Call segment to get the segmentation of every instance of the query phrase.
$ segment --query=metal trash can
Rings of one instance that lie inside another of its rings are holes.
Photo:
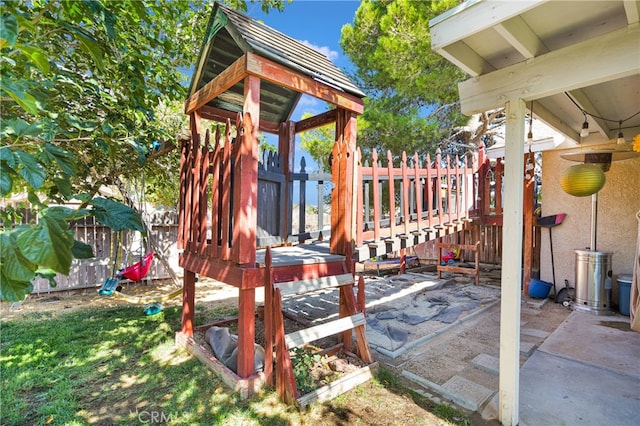
[[[611,261],[612,253],[587,250],[575,250],[576,255],[575,276],[575,309],[591,312],[596,315],[610,315],[614,314],[611,308],[611,294],[610,290],[611,276]]]

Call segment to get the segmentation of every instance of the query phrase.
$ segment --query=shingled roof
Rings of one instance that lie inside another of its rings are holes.
[[[193,75],[190,90],[191,96],[226,69],[246,53],[253,53],[334,88],[362,99],[366,95],[359,89],[323,54],[288,36],[224,5],[216,3],[208,23],[196,70]],[[301,94],[291,89],[263,80],[261,87],[261,120],[278,123],[288,120]],[[224,93],[212,100],[207,105],[229,111],[240,112],[243,106],[243,89],[244,81],[240,81]]]

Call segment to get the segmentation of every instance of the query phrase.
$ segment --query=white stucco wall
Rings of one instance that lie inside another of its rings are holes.
[[[628,160],[613,162],[609,171],[605,173],[606,183],[598,194],[597,227],[597,252],[612,252],[613,292],[612,302],[616,306],[618,302],[617,275],[632,273],[633,262],[638,230],[638,222],[635,216],[640,209],[640,157]],[[592,197],[574,197],[564,192],[559,183],[563,172],[569,167],[578,163],[562,159],[560,154],[575,150],[549,150],[543,153],[542,166],[542,217],[560,213],[568,214],[562,224],[552,229],[556,281],[559,289],[567,278],[571,286],[575,286],[575,249],[585,249],[590,246]],[[549,247],[549,231],[543,228],[541,252],[541,279],[552,282],[551,261]]]

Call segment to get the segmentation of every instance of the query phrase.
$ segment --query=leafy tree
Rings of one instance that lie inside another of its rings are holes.
[[[329,158],[333,148],[335,140],[335,124],[330,124],[307,131],[300,134],[301,148],[306,150],[318,165],[320,170],[325,172],[330,173],[331,169],[329,165]],[[304,113],[301,118],[303,120],[312,117],[312,113]]]
[[[375,148],[398,155],[403,151],[433,154],[437,147],[459,155],[467,149],[458,150],[457,146],[476,145],[486,135],[487,121],[474,128],[462,128],[470,119],[460,113],[457,83],[466,78],[464,74],[442,57],[431,50],[431,43],[428,27],[431,19],[458,4],[458,0],[413,1],[409,0],[381,0],[377,1],[363,1],[356,12],[353,23],[343,26],[340,45],[356,67],[353,77],[367,94],[363,116],[359,119],[358,142],[365,150]]]
[[[6,207],[1,214],[3,229],[1,233],[0,298],[4,300],[20,300],[32,290],[31,281],[37,276],[53,277],[56,272],[67,274],[73,258],[93,257],[92,248],[75,240],[70,226],[75,221],[90,215],[114,229],[143,229],[139,216],[124,204],[98,196],[99,187],[120,180],[134,179],[146,167],[155,175],[171,167],[170,162],[150,164],[147,160],[156,144],[175,143],[175,125],[157,117],[162,106],[186,97],[186,78],[184,73],[195,61],[211,7],[206,0],[177,1],[34,0],[26,2],[1,1],[0,42],[1,103],[0,118],[0,193],[4,198],[26,191],[31,208],[38,214],[38,222],[14,227],[21,220],[15,210]],[[261,0],[263,10],[283,9],[285,0]],[[231,6],[244,11],[248,5],[245,0],[229,0]],[[166,188],[169,180],[156,179],[154,184],[159,192]],[[80,203],[77,208],[51,206],[68,204],[71,199]]]

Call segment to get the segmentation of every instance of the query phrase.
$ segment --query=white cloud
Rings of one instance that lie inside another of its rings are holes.
[[[301,43],[317,51],[326,56],[329,60],[334,61],[339,57],[339,52],[333,50],[328,46],[319,46],[315,45],[307,40],[302,40]]]

